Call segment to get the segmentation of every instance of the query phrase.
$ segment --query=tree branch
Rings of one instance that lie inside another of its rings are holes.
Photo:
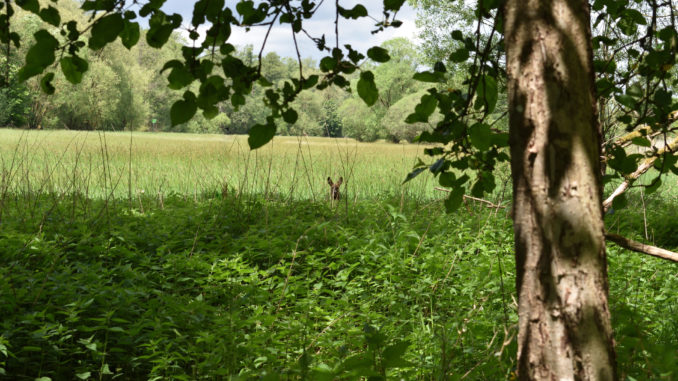
[[[616,139],[615,144],[621,146],[625,146],[629,144],[634,138],[639,137],[652,136],[657,135],[649,125],[641,125],[635,130],[620,137]],[[678,120],[678,111],[674,111],[669,114],[665,125],[669,125],[673,123]]]
[[[668,250],[645,244],[632,240],[622,236],[606,232],[605,235],[606,240],[613,242],[623,248],[636,252],[646,254],[671,261],[678,263],[678,253],[673,252]]]
[[[603,208],[606,213],[611,206],[615,198],[626,191],[635,180],[652,167],[657,158],[663,155],[667,152],[674,152],[678,147],[678,138],[676,138],[661,149],[656,152],[656,154],[643,160],[641,164],[638,167],[636,171],[627,176],[625,180],[617,187],[603,203]]]

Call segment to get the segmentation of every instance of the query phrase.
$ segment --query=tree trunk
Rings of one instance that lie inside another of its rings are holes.
[[[514,193],[514,225],[519,305],[518,374],[520,380],[615,380],[616,372],[613,337],[608,306],[608,287],[601,202],[600,159],[600,133],[597,120],[591,45],[590,12],[587,0],[507,0],[504,11],[510,122],[510,139]]]

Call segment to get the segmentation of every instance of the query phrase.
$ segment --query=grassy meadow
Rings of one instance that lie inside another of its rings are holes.
[[[411,198],[430,198],[435,197],[431,179],[424,176],[402,188],[401,183],[424,149],[420,146],[409,144],[361,143],[351,139],[332,139],[313,137],[276,137],[272,143],[256,151],[249,151],[247,136],[235,135],[182,134],[164,133],[107,133],[91,132],[3,130],[1,134],[0,156],[5,173],[9,173],[9,189],[13,192],[45,192],[69,193],[73,191],[87,192],[85,196],[92,198],[128,198],[142,193],[155,196],[172,194],[191,195],[215,194],[227,187],[230,192],[279,196],[283,198],[319,200],[327,195],[326,177],[344,177],[344,193],[352,200],[405,194]]]
[[[471,201],[456,214],[445,214],[436,182],[426,173],[403,187],[402,180],[422,153],[422,146],[379,143],[365,144],[346,139],[278,138],[261,150],[249,152],[245,136],[0,130],[0,379],[19,380],[514,380],[517,324],[512,224],[506,208],[495,210]],[[621,380],[678,380],[678,265],[622,250],[611,243],[608,247],[610,296]],[[670,249],[678,250],[677,188],[672,177],[665,188],[654,194],[630,193],[629,207],[606,216],[609,230]],[[344,176],[341,201],[329,202],[326,178]],[[511,186],[503,179],[489,201],[508,207]]]

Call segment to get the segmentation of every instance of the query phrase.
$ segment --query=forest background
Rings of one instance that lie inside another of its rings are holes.
[[[173,126],[170,120],[170,109],[175,100],[181,99],[182,93],[167,87],[169,70],[162,72],[162,65],[173,59],[182,59],[181,47],[190,43],[177,31],[161,49],[148,47],[143,29],[139,43],[129,50],[118,40],[95,53],[88,52],[85,57],[91,66],[80,85],[71,85],[60,72],[53,81],[57,92],[51,96],[42,95],[39,79],[23,82],[17,81],[17,75],[30,44],[24,44],[18,49],[11,49],[9,59],[9,86],[0,90],[0,126],[40,129],[96,130],[109,131],[145,131],[244,134],[254,125],[264,121],[268,111],[263,100],[264,88],[256,82],[244,106],[235,109],[230,102],[222,102],[219,106],[220,113],[215,119],[209,120],[200,115],[185,123]],[[394,142],[414,140],[428,125],[421,122],[410,126],[404,122],[405,118],[415,107],[427,86],[412,79],[418,68],[432,65],[425,54],[406,38],[398,37],[382,44],[389,52],[391,60],[383,64],[367,63],[366,67],[373,70],[380,95],[378,102],[371,109],[361,101],[355,91],[351,94],[335,87],[330,87],[321,91],[315,89],[299,94],[293,105],[300,114],[295,124],[278,123],[279,135],[348,137],[367,142],[384,139]],[[262,75],[277,88],[298,72],[297,58],[283,57],[273,51],[262,56]],[[38,16],[18,9],[21,15],[12,22],[23,41],[30,41],[33,34],[45,24]],[[63,18],[85,23],[88,16],[82,12],[75,1],[60,1],[56,6]],[[252,65],[258,58],[258,53],[252,45],[237,46],[237,55],[246,65]],[[318,62],[309,57],[302,60],[308,75],[320,73]],[[5,54],[0,59],[0,65],[5,66],[7,58]],[[351,79],[357,81],[357,74]]]

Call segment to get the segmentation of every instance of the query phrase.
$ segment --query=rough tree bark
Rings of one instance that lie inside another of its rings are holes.
[[[519,306],[518,375],[521,380],[616,380],[616,369],[613,338],[608,305],[608,286],[601,201],[600,162],[600,132],[597,119],[592,58],[589,4],[586,0],[506,0],[504,12],[510,122],[510,138],[514,195],[514,222]]]

